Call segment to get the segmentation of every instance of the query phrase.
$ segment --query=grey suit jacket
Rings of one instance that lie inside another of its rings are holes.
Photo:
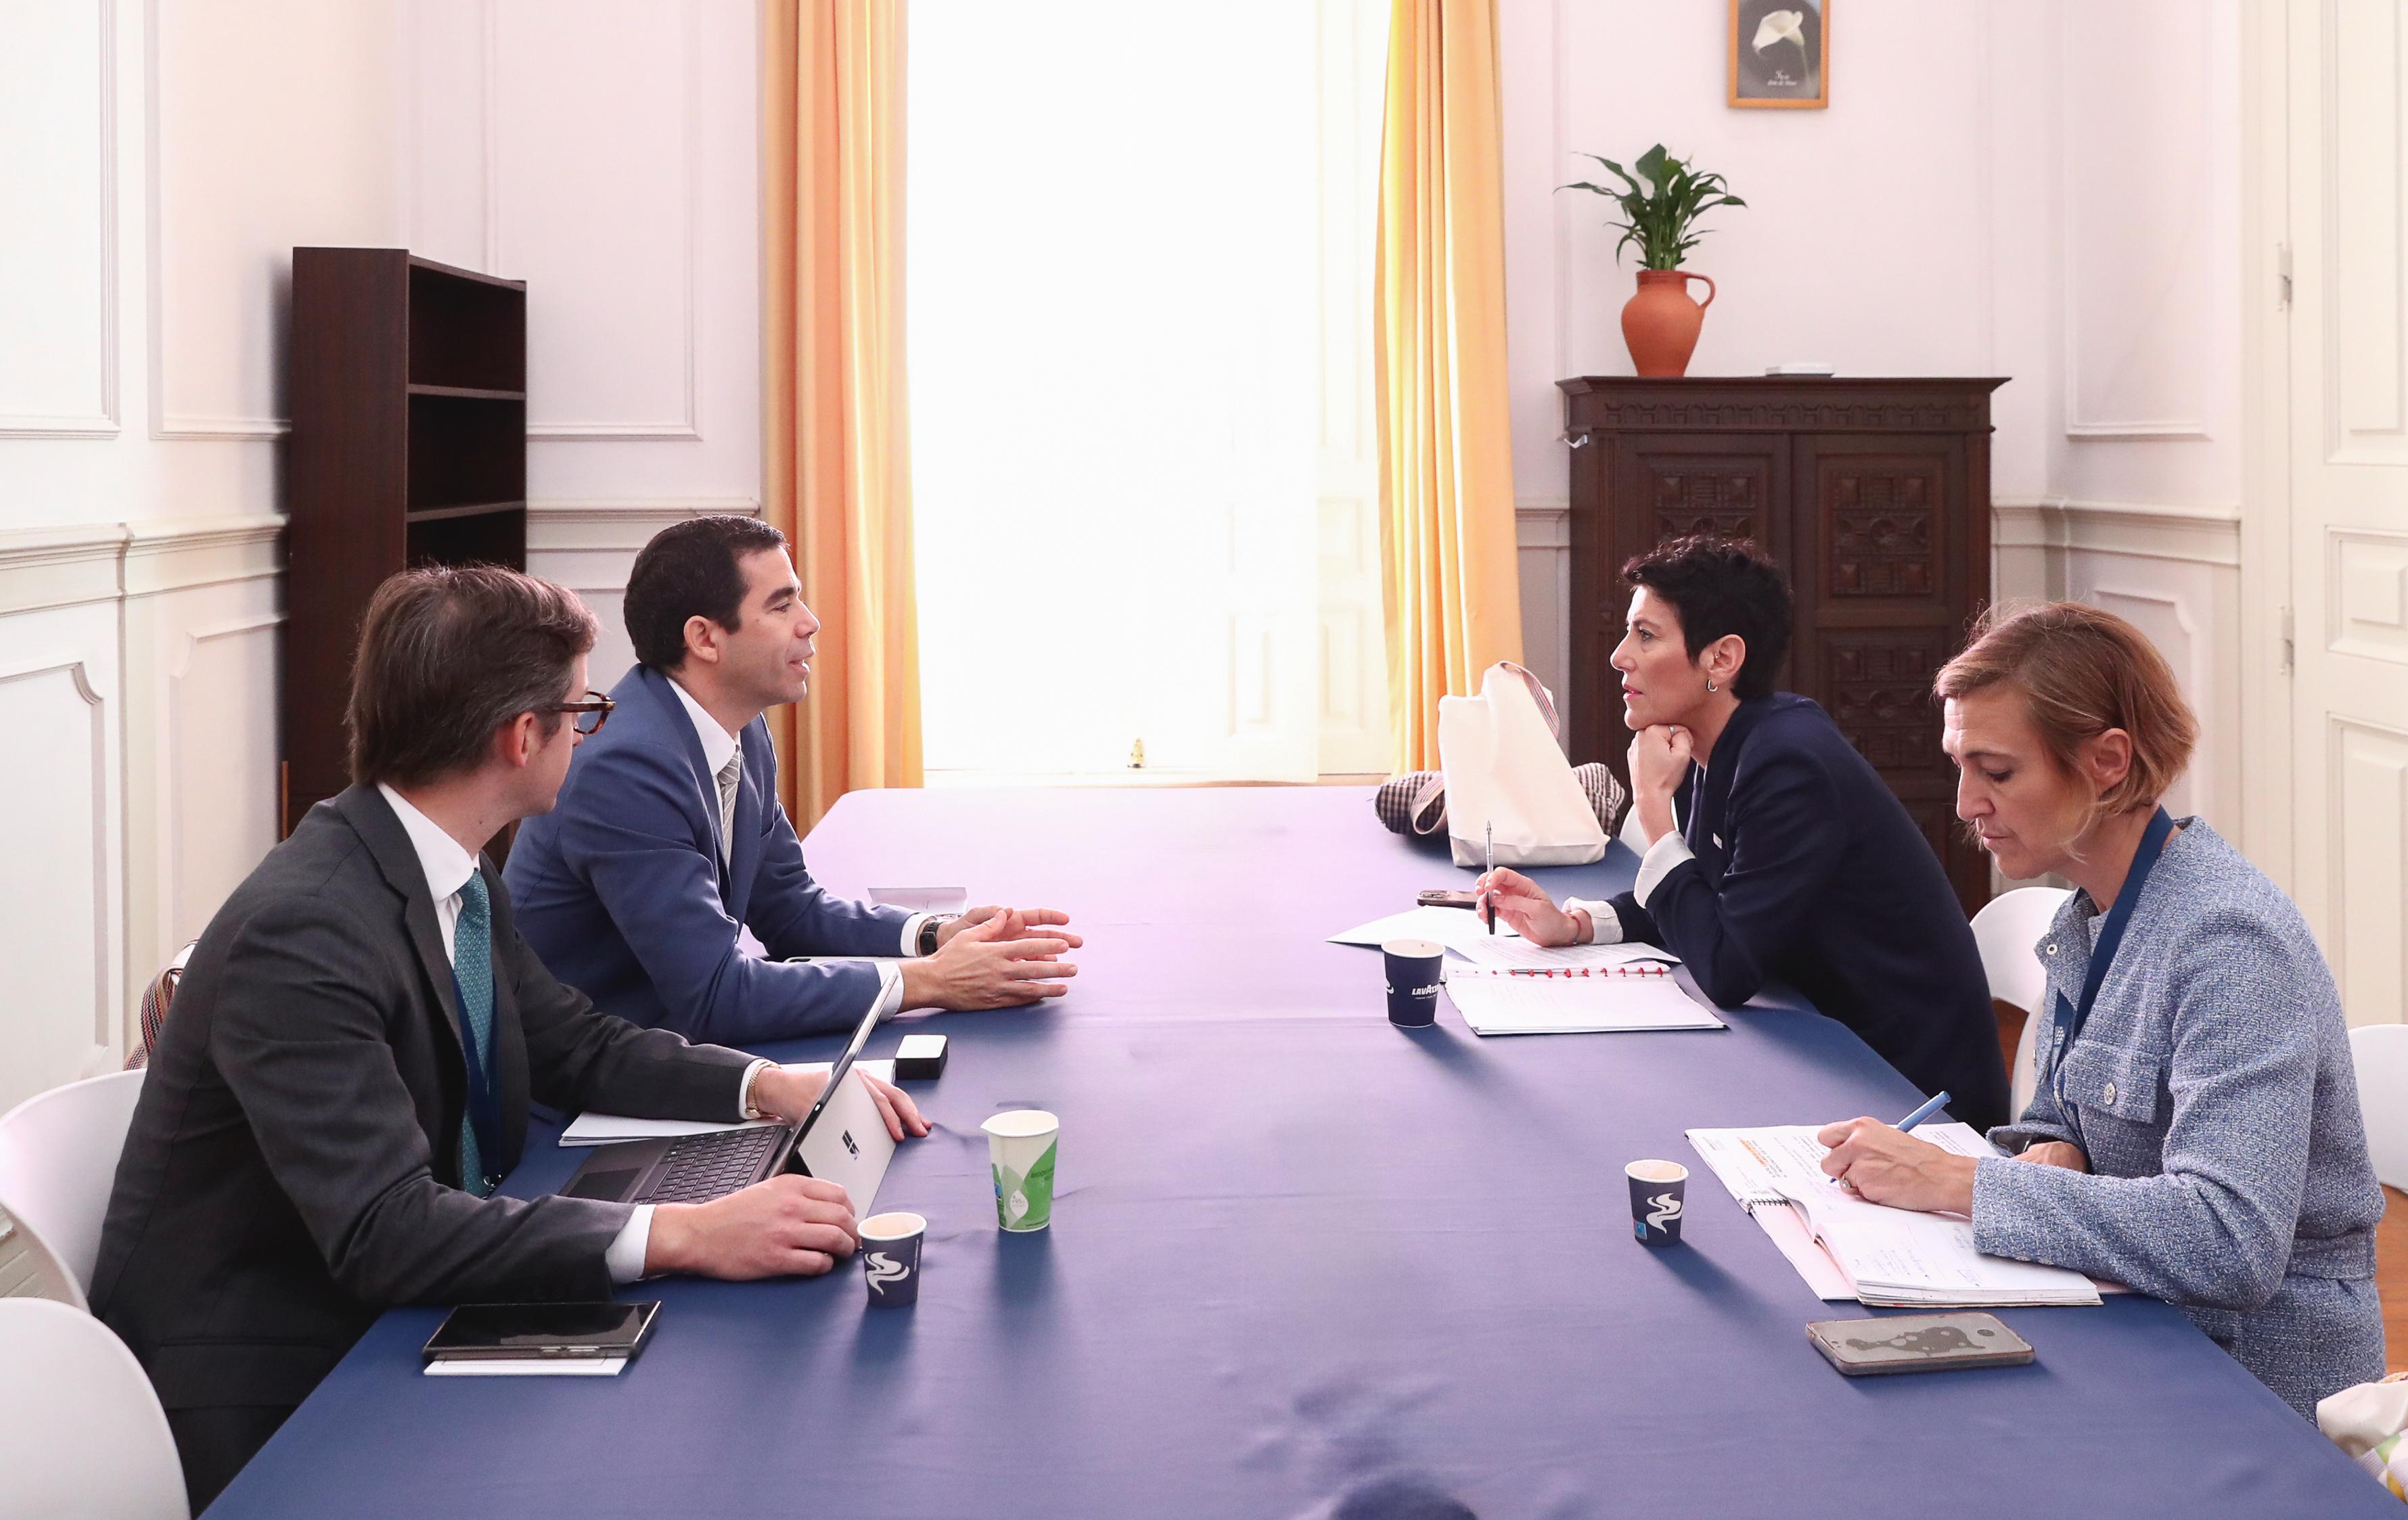
[[[628,1206],[568,1198],[480,1198],[460,1189],[459,1139],[467,1082],[452,976],[422,866],[398,819],[375,789],[356,786],[314,809],[234,893],[200,939],[153,1054],[116,1176],[91,1294],[94,1310],[136,1352],[168,1410],[296,1404],[389,1304],[609,1297],[605,1251],[630,1213]],[[499,875],[483,863],[493,911],[494,1050],[506,1171],[521,1156],[528,1101],[655,1117],[731,1118],[749,1057],[604,1016],[550,975],[518,936]]]
[[[2071,1267],[2170,1301],[2306,1417],[2322,1396],[2384,1375],[2384,1333],[2373,1283],[2375,1224],[2385,1206],[2370,1164],[2342,1010],[2331,976],[2303,919],[2286,896],[2210,827],[2192,817],[2158,857],[2082,1035],[2052,1063],[2049,1025],[2041,1039],[2043,1072],[2061,1065],[2061,1083],[2044,1081],[2019,1121],[1990,1132],[2010,1152],[2047,1139],[2082,1145],[2093,1175],[2017,1161],[1983,1160],[1977,1168],[1973,1217],[1976,1246],[1986,1253]],[[2062,997],[2078,1003],[2092,947],[2093,910],[2077,893],[2035,949],[2047,975],[2046,1019]]]

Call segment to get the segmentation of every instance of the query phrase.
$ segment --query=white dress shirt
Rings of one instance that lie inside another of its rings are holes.
[[[740,752],[740,736],[731,734],[672,676],[668,680],[692,722],[705,759],[707,769],[716,777]],[[900,1011],[903,984],[898,966],[884,960],[875,963],[882,982],[878,1003],[882,1021]],[[919,938],[928,913],[913,913],[903,925],[897,954],[906,956],[916,955]],[[731,810],[723,808],[720,847],[724,865],[729,860],[733,842],[726,838],[725,821]],[[749,1094],[749,1076],[745,1085]]]
[[[1645,908],[1653,893],[1678,864],[1695,858],[1677,827],[1658,838],[1643,855],[1633,891],[1640,907]],[[1621,923],[1610,901],[1566,897],[1563,911],[1586,912],[1592,925],[1592,943],[1616,943],[1624,938]]]
[[[475,857],[391,786],[380,782],[378,789],[400,821],[419,858],[431,895],[447,961],[455,960],[454,941],[465,885],[478,868]],[[614,1283],[629,1283],[640,1278],[648,1251],[652,1205],[638,1205],[606,1251],[606,1266]],[[739,1118],[748,1103],[752,1078],[768,1062],[759,1060],[747,1071],[739,1094]]]

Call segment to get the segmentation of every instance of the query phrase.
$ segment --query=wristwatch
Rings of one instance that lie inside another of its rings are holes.
[[[930,914],[922,924],[917,939],[915,954],[921,956],[932,955],[938,948],[938,937],[941,925],[953,922],[961,915],[946,914]]]

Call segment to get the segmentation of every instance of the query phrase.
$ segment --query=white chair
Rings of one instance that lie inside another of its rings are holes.
[[[138,1068],[72,1083],[34,1096],[0,1118],[0,1200],[52,1251],[73,1277],[80,1294],[89,1294],[104,1220],[119,1160],[145,1073]]]
[[[31,1297],[47,1298],[76,1308],[88,1308],[82,1287],[50,1247],[30,1226],[12,1216],[4,1198],[0,1198],[0,1298]]]
[[[188,1501],[174,1438],[153,1388],[135,1357],[106,1326],[86,1313],[43,1298],[8,1298],[0,1303],[0,1520],[189,1520]]]
[[[2025,1011],[2026,1016],[2012,1069],[2012,1115],[2019,1118],[2031,1100],[2036,1084],[2034,1063],[2036,1033],[2054,1014],[2045,1006],[2045,978],[2035,948],[2071,894],[2064,889],[2030,887],[2011,890],[1992,899],[1976,913],[1971,923],[1992,997]]]
[[[2408,1189],[2408,1025],[2386,1024],[2351,1028],[2349,1035],[2360,1106],[2367,1130],[2370,1157],[2379,1182],[2390,1187]]]

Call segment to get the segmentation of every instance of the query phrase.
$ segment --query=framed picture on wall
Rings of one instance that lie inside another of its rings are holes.
[[[1828,19],[1833,0],[1729,0],[1728,105],[1735,108],[1821,108],[1828,104]]]

